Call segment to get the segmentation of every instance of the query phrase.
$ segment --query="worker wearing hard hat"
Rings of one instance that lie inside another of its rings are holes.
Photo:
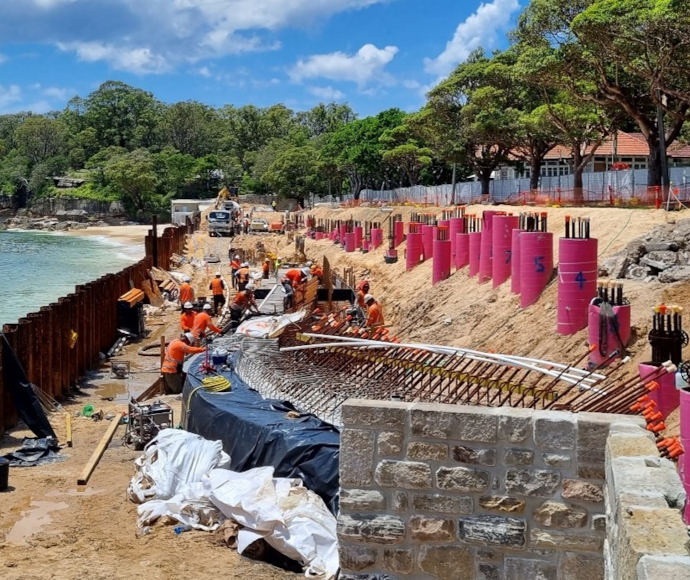
[[[188,301],[183,304],[183,309],[182,313],[180,317],[180,321],[182,332],[191,332],[194,326],[194,321],[196,317],[196,313],[193,309],[193,303]]]
[[[180,304],[183,305],[187,302],[194,303],[194,291],[190,284],[190,277],[184,275],[183,282],[180,286],[179,291],[179,296]]]
[[[276,282],[278,282],[279,278],[279,271],[282,265],[283,257],[279,256],[275,259],[274,264],[274,270]]]
[[[384,321],[381,304],[370,294],[366,294],[364,298],[365,305],[367,306],[367,316],[366,325],[367,327],[378,326],[384,326]]]
[[[250,277],[250,271],[248,262],[242,262],[240,267],[235,274],[236,279],[237,283],[236,285],[239,291],[244,290],[249,281]]]
[[[183,333],[181,337],[173,340],[167,346],[161,368],[164,386],[166,394],[178,394],[182,392],[185,378],[185,374],[182,369],[184,361],[185,355],[203,352],[207,349],[203,347],[197,347],[190,345],[194,340],[192,333]]]
[[[254,284],[250,282],[246,286],[244,290],[237,293],[234,298],[230,306],[231,319],[236,326],[247,310],[258,314],[260,313],[254,297]]]
[[[267,279],[269,278],[270,270],[270,259],[266,258],[263,262],[262,267],[262,275],[263,279]]]
[[[310,267],[310,273],[312,277],[314,277],[318,278],[320,284],[322,281],[323,275],[323,271],[321,267],[316,264],[311,264]]]
[[[213,309],[214,315],[217,315],[220,311],[225,303],[225,285],[220,271],[215,274],[214,280],[213,278],[209,284],[209,288],[212,292],[213,298]]]
[[[356,292],[357,300],[357,305],[365,311],[367,308],[365,302],[365,296],[369,293],[370,287],[370,283],[366,280],[361,280],[357,286],[357,294]]]
[[[202,338],[206,336],[208,329],[219,334],[223,331],[214,325],[211,319],[210,313],[213,307],[210,303],[205,303],[201,312],[196,315],[193,328],[191,332],[195,340],[199,341]]]
[[[235,255],[231,262],[230,261],[231,273],[232,281],[231,281],[233,288],[236,288],[237,281],[236,280],[236,274],[239,269],[241,265],[240,255]]]

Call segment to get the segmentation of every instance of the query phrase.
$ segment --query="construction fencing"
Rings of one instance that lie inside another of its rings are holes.
[[[117,299],[133,287],[141,287],[142,282],[150,279],[149,271],[153,263],[152,253],[155,247],[158,254],[158,264],[167,269],[171,253],[184,251],[185,235],[192,225],[188,225],[165,229],[162,237],[155,237],[150,230],[146,240],[146,258],[114,274],[107,274],[92,282],[76,286],[74,292],[21,318],[15,324],[3,324],[2,331],[24,369],[30,382],[39,387],[41,391],[58,400],[64,397],[86,371],[96,366],[99,361],[99,353],[107,352],[117,337]],[[2,367],[2,345],[0,341],[0,434],[17,423],[18,417]]]
[[[659,188],[647,186],[648,173],[646,169],[583,173],[582,202],[574,196],[574,175],[542,176],[538,190],[530,191],[530,178],[491,180],[489,200],[500,203],[515,204],[531,203],[572,205],[577,203],[622,206],[653,206],[661,196]],[[418,186],[386,190],[362,189],[358,202],[377,204],[406,204],[444,206],[452,205],[453,189],[451,184],[433,186]],[[684,203],[690,200],[690,167],[676,167],[669,169],[673,194]],[[481,192],[481,183],[477,181],[456,182],[454,204],[470,204],[486,201]],[[354,196],[348,194],[339,199],[319,199],[319,201],[336,201],[355,204]],[[666,197],[659,200],[665,204]]]

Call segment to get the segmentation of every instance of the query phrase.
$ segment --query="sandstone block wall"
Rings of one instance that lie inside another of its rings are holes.
[[[642,580],[677,580],[690,579],[690,544],[687,527],[682,521],[681,512],[685,502],[685,493],[675,466],[671,461],[659,457],[653,438],[643,428],[616,426],[609,436],[606,446],[606,477],[605,498],[607,521],[607,537],[605,541],[606,577],[617,580],[637,579]]]
[[[337,521],[343,578],[473,578],[490,580],[572,578],[594,580],[605,577],[603,550],[606,534],[604,491],[606,441],[613,423],[622,423],[622,429],[639,429],[639,419],[619,416],[536,411],[520,409],[353,400],[344,404],[340,456],[341,512]]]

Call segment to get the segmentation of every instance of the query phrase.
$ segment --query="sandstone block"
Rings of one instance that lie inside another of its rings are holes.
[[[375,428],[383,430],[391,430],[402,431],[404,427],[410,406],[410,404],[387,401],[353,400],[349,400],[342,406],[342,419],[344,427],[356,427]]]
[[[504,463],[507,465],[514,465],[523,466],[532,464],[534,457],[534,453],[532,450],[524,449],[516,449],[514,448],[505,450],[504,459]]]
[[[340,506],[342,511],[349,512],[360,512],[379,511],[385,509],[385,499],[382,493],[376,490],[348,489],[342,489],[340,496]]]
[[[685,492],[674,464],[670,460],[662,459],[657,466],[647,465],[644,457],[621,457],[610,459],[610,447],[607,446],[607,481],[609,485],[613,485],[613,489],[622,490],[633,495],[664,498],[668,505],[674,507],[683,507],[685,500]]]
[[[559,578],[566,580],[576,580],[580,579],[593,580],[604,580],[604,561],[601,556],[585,554],[572,553],[568,552],[563,555],[560,561],[559,570]]]
[[[550,467],[561,467],[568,466],[571,462],[571,456],[567,454],[549,453],[543,453],[542,457],[544,464]]]
[[[409,549],[395,548],[385,548],[383,554],[383,559],[386,569],[398,574],[408,574],[412,572],[414,567],[414,555],[413,550]]]
[[[529,579],[550,580],[557,580],[557,569],[555,563],[544,560],[521,558],[506,558],[505,561],[506,580],[525,580]]]
[[[415,441],[408,444],[407,451],[407,459],[428,460],[444,460],[448,458],[448,445],[440,443],[432,443]]]
[[[609,437],[606,443],[608,447],[611,458],[639,456],[658,456],[658,451],[653,440],[643,433],[638,435],[623,433],[612,433]]]
[[[536,412],[534,423],[534,440],[537,445],[545,449],[574,449],[576,440],[576,421],[571,413],[554,411]]]
[[[436,471],[437,488],[459,492],[465,492],[482,491],[488,488],[490,478],[488,472],[461,467],[441,467]]]
[[[435,410],[433,405],[425,405],[423,409],[418,408],[412,409],[411,420],[411,431],[413,435],[420,436],[445,439],[447,438],[468,441],[495,442],[497,430],[497,416],[493,410],[489,408],[471,407],[463,406],[451,411],[452,407],[445,405],[438,405],[439,410]]]
[[[541,525],[547,527],[570,528],[577,528],[584,527],[587,521],[588,512],[584,509],[576,506],[554,501],[546,501],[539,506],[534,512],[534,519]]]
[[[532,430],[532,418],[534,412],[526,409],[512,408],[500,408],[501,414],[498,423],[498,434],[501,439],[513,443],[519,443],[525,441],[530,437]]]
[[[602,514],[592,515],[592,528],[596,531],[605,533],[607,528],[606,521],[606,516]]]
[[[376,468],[374,478],[377,484],[383,487],[395,487],[407,489],[420,489],[432,487],[431,470],[428,464],[419,462],[400,461],[390,460],[381,460]]]
[[[506,472],[505,483],[505,488],[508,493],[525,495],[530,496],[551,496],[559,486],[561,478],[560,474],[556,472],[541,470],[521,470],[511,469]]]
[[[596,414],[585,414],[582,418],[578,413],[577,422],[577,459],[579,463],[603,464],[605,457],[605,452],[606,440],[610,430],[611,421]]]
[[[591,534],[587,535],[577,535],[566,532],[551,530],[550,531],[532,528],[530,532],[530,547],[537,548],[584,551],[601,552],[603,548],[603,537]]]
[[[521,514],[525,509],[526,501],[521,499],[507,496],[483,496],[479,498],[479,505],[484,509],[507,513]]]
[[[473,554],[469,550],[463,547],[454,545],[444,546],[422,545],[418,557],[418,564],[422,571],[427,573],[440,579],[473,578],[474,568]]]
[[[637,564],[637,580],[687,580],[690,576],[690,556],[651,556],[647,555],[642,557]]]
[[[490,466],[494,466],[496,461],[496,449],[477,449],[465,446],[459,445],[453,447],[453,459],[459,462],[469,464],[474,464]]]
[[[601,486],[584,481],[567,479],[563,481],[562,497],[564,498],[595,503],[603,502],[603,490]]]
[[[341,433],[340,458],[340,479],[341,485],[367,485],[372,483],[374,454],[374,432],[356,429],[343,429]]]
[[[489,515],[463,518],[459,519],[459,537],[467,542],[482,545],[486,544],[520,548],[525,545],[526,524],[524,520],[513,518]]]
[[[377,558],[377,551],[372,548],[361,546],[357,546],[343,545],[342,542],[339,546],[340,565],[343,570],[358,572],[369,569],[376,564]]]
[[[471,514],[473,511],[473,498],[468,496],[450,496],[435,494],[426,495],[414,494],[412,501],[413,512],[432,513],[461,514]]]
[[[397,517],[389,516],[345,515],[341,514],[338,519],[337,528],[339,539],[355,542],[386,544],[392,544],[399,543],[404,539],[405,533],[405,524],[403,520]]]
[[[407,511],[409,504],[409,499],[407,493],[402,491],[392,491],[392,507],[394,512],[398,513]]]
[[[416,540],[430,542],[450,542],[456,539],[454,521],[449,519],[440,519],[421,516],[410,518],[408,524],[411,538]]]
[[[390,431],[379,432],[377,439],[377,444],[378,454],[381,456],[387,456],[392,457],[399,456],[401,453],[403,445],[403,436],[402,432]]]
[[[578,464],[577,476],[584,479],[605,480],[605,469],[604,465]]]

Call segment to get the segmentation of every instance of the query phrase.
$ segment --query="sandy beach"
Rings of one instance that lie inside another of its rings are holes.
[[[64,233],[74,236],[103,236],[117,242],[129,245],[141,245],[143,252],[144,239],[147,233],[151,229],[151,225],[116,225],[112,226],[95,226],[82,229],[69,230]],[[165,224],[158,227],[159,234],[170,224]]]

